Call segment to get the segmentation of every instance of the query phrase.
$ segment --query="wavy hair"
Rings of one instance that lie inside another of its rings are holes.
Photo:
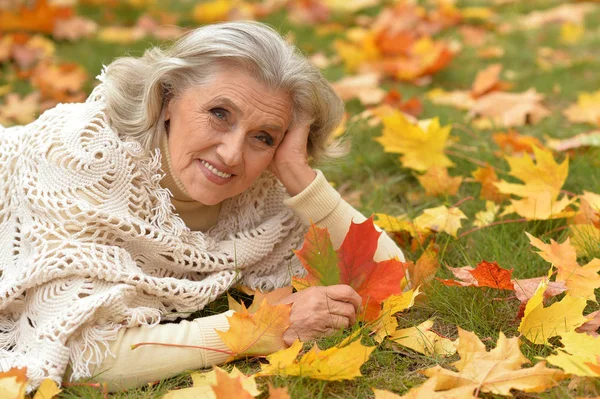
[[[244,68],[256,78],[271,88],[285,91],[291,96],[293,108],[292,123],[301,115],[311,117],[313,121],[310,130],[308,142],[308,153],[316,162],[324,157],[335,157],[344,153],[346,147],[338,142],[330,142],[329,137],[340,122],[344,111],[344,104],[318,69],[299,52],[296,47],[288,43],[273,29],[262,23],[246,21],[219,23],[198,28],[190,32],[166,48],[154,47],[146,51],[142,57],[125,57],[117,59],[107,67],[104,93],[111,125],[121,136],[135,139],[148,151],[157,146],[165,130],[164,118],[168,101],[190,87],[206,85],[214,73],[224,64],[232,64]]]

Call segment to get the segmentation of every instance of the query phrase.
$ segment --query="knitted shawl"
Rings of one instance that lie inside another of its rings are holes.
[[[223,202],[218,223],[206,233],[189,230],[171,205],[169,191],[161,187],[160,149],[148,156],[138,142],[123,140],[109,125],[100,84],[85,103],[59,104],[28,125],[0,129],[0,370],[5,371],[13,367],[26,367],[31,391],[46,377],[60,382],[68,364],[72,367],[72,380],[89,377],[91,364],[100,364],[108,352],[109,341],[116,339],[119,329],[171,320],[201,309],[238,281],[254,289],[268,290],[288,284],[292,275],[302,274],[304,269],[291,250],[300,246],[306,229],[292,211],[283,205],[285,190],[272,174],[266,172],[244,193]]]

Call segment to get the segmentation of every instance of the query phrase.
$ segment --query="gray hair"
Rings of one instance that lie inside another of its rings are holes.
[[[340,122],[344,111],[344,104],[318,69],[299,53],[295,46],[289,44],[274,30],[266,25],[256,22],[228,22],[205,26],[191,31],[168,48],[155,47],[147,50],[141,58],[128,57],[118,58],[107,67],[104,93],[111,125],[120,135],[134,138],[148,151],[157,146],[165,130],[164,121],[166,106],[169,100],[192,86],[206,84],[219,67],[226,63],[247,69],[256,78],[271,88],[289,93],[292,99],[293,110],[292,123],[302,115],[313,119],[308,140],[308,153],[314,160],[342,155],[345,146],[338,142],[333,143],[328,139]]]

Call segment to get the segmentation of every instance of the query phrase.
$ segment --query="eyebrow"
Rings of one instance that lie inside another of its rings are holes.
[[[226,106],[230,108],[236,113],[242,113],[241,109],[230,99],[228,97],[220,96],[215,98],[210,102],[211,104],[218,103],[222,103]],[[279,125],[270,124],[266,124],[259,127],[263,130],[271,130],[276,131],[279,133],[284,133],[286,130]]]

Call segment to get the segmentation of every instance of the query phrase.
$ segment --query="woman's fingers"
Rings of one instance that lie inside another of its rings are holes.
[[[355,312],[361,308],[362,300],[360,296],[353,288],[348,285],[339,284],[336,285],[325,287],[326,289],[325,293],[327,297],[336,301],[346,302],[351,304],[355,307]]]

